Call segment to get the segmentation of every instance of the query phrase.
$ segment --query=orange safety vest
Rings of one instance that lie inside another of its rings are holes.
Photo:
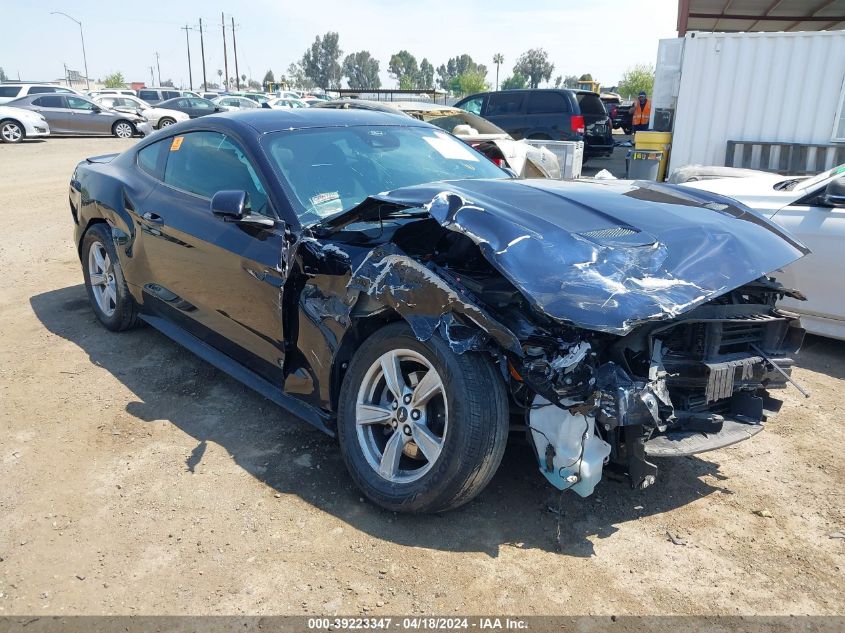
[[[644,107],[641,106],[639,99],[635,100],[635,105],[632,120],[632,125],[648,125],[650,117],[650,108],[651,102],[647,99]]]

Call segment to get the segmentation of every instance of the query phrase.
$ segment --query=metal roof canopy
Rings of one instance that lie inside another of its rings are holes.
[[[831,30],[845,28],[845,0],[679,0],[678,23],[678,34],[681,38],[689,31],[732,32],[744,32],[765,31],[769,32],[790,31],[812,31]]]

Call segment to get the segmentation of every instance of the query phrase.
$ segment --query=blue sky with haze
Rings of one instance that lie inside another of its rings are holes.
[[[529,2],[490,0],[429,0],[412,2],[405,0],[246,0],[241,2],[205,0],[2,0],[4,29],[0,42],[0,65],[10,77],[28,80],[52,80],[63,76],[63,62],[76,71],[83,69],[78,27],[64,16],[50,15],[51,11],[64,11],[83,23],[90,76],[97,79],[117,70],[129,81],[150,81],[149,67],[156,64],[155,52],[160,53],[161,77],[187,86],[188,76],[184,24],[195,26],[201,16],[205,25],[206,65],[210,81],[217,81],[217,69],[224,66],[219,13],[226,12],[230,76],[234,76],[230,31],[231,17],[236,18],[240,72],[260,81],[268,68],[279,74],[300,57],[316,36],[330,30],[338,31],[344,54],[365,49],[380,61],[383,87],[396,87],[386,72],[390,55],[406,48],[420,60],[426,56],[436,67],[449,58],[466,52],[489,68],[488,81],[494,82],[493,54],[500,52],[506,59],[499,78],[508,77],[519,54],[532,47],[545,47],[556,67],[553,76],[589,72],[604,85],[614,85],[629,65],[655,62],[658,40],[676,36],[677,0],[536,0]],[[202,81],[199,33],[190,32],[194,87]]]

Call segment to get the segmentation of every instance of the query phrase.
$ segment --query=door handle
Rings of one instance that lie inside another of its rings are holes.
[[[153,224],[163,225],[164,221],[162,217],[157,214],[153,212],[147,212],[142,215],[143,219]]]

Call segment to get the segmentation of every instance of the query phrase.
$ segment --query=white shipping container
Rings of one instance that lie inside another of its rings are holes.
[[[684,41],[669,170],[688,164],[725,165],[727,141],[739,141],[844,145],[843,96],[845,89],[845,31],[820,31],[816,32],[744,33],[687,33]],[[655,93],[660,92],[663,100],[673,92],[672,87],[659,84],[678,80],[672,74],[658,71]],[[775,166],[779,157],[776,150],[761,168]],[[832,150],[826,153],[832,162],[834,154]],[[759,148],[753,160],[760,161]]]

